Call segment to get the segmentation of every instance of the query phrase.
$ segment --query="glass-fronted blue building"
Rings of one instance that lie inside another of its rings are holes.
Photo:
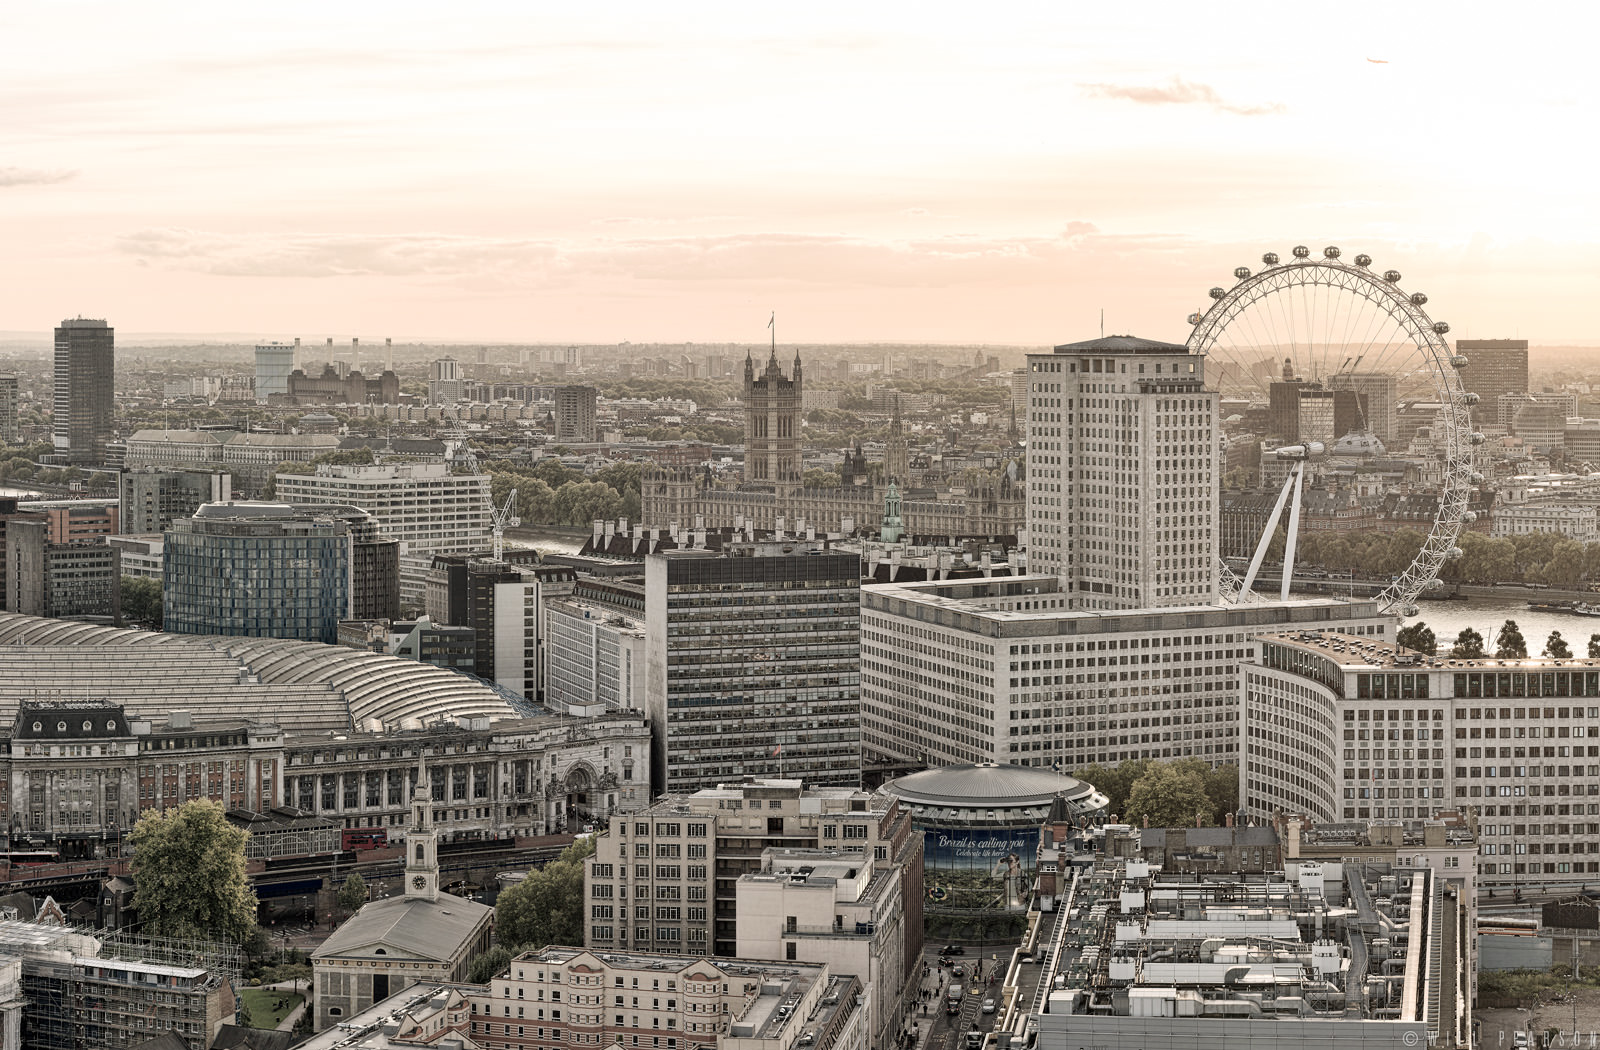
[[[336,644],[338,621],[351,617],[353,540],[349,521],[324,509],[272,503],[228,502],[202,505],[192,518],[176,520],[166,535],[163,572],[164,630],[175,633],[272,637]]]

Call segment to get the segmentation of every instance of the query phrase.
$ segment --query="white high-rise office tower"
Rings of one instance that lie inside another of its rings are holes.
[[[1029,570],[1061,577],[1068,608],[1122,610],[1211,604],[1217,600],[1216,551],[1218,536],[1218,395],[1204,385],[1204,358],[1182,346],[1120,335],[1055,347],[1054,353],[1028,355]]]

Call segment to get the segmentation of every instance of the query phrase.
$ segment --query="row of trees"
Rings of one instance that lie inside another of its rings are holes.
[[[523,467],[504,460],[493,461],[485,467],[491,478],[491,496],[496,506],[500,506],[513,487],[517,490],[515,513],[525,525],[587,525],[595,520],[625,517],[632,521],[639,521],[641,506],[641,465],[636,463],[614,463],[588,476],[564,466],[556,459],[548,458],[531,467]]]
[[[1600,543],[1585,544],[1553,533],[1536,533],[1496,538],[1478,532],[1464,531],[1457,540],[1463,556],[1445,563],[1441,570],[1442,579],[1473,584],[1508,582],[1538,583],[1565,589],[1580,589],[1589,581],[1600,581]],[[1371,577],[1401,573],[1415,558],[1426,538],[1423,532],[1406,528],[1396,532],[1352,531],[1310,532],[1301,535],[1295,563],[1355,572],[1359,576]],[[1281,540],[1273,548],[1281,552]]]
[[[1193,826],[1197,820],[1214,826],[1223,824],[1239,807],[1237,765],[1227,764],[1214,768],[1202,760],[1193,757],[1166,761],[1142,759],[1126,761],[1112,767],[1095,764],[1072,772],[1075,778],[1090,784],[1108,796],[1110,813],[1118,815],[1123,822],[1160,827]]]
[[[1521,659],[1528,657],[1528,645],[1516,621],[1508,619],[1495,634],[1493,657],[1501,659]],[[1429,655],[1437,655],[1438,641],[1432,629],[1423,622],[1419,621],[1397,631],[1396,642],[1399,646]],[[1449,657],[1461,659],[1478,659],[1490,656],[1481,633],[1469,627],[1461,630],[1447,652]],[[1552,659],[1570,659],[1575,654],[1559,630],[1552,630],[1540,655]],[[1591,634],[1587,642],[1588,658],[1600,659],[1600,634]]]
[[[1386,576],[1401,573],[1414,560],[1426,538],[1421,531],[1404,529],[1391,533],[1360,531],[1303,532],[1299,538],[1295,565],[1315,565],[1330,569],[1351,570],[1362,576]]]

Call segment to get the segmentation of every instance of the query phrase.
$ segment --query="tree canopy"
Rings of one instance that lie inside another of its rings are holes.
[[[1190,757],[1165,762],[1142,759],[1130,760],[1113,767],[1094,765],[1075,771],[1073,777],[1093,785],[1108,796],[1110,813],[1119,815],[1125,821],[1133,821],[1132,808],[1140,783],[1159,770],[1161,774],[1146,789],[1147,794],[1172,774],[1199,784],[1203,800],[1196,801],[1205,822],[1220,826],[1238,807],[1238,770],[1235,764],[1224,764],[1214,769],[1201,759]],[[1193,825],[1197,810],[1191,808],[1178,824]],[[1144,812],[1140,811],[1137,818],[1142,819]],[[1157,822],[1152,814],[1152,825]]]
[[[121,608],[124,621],[129,626],[160,630],[163,624],[163,590],[161,580],[149,577],[122,576],[121,581]]]
[[[1192,768],[1183,768],[1174,763],[1156,763],[1134,784],[1123,819],[1135,825],[1146,822],[1152,827],[1170,827],[1193,826],[1197,819],[1206,820],[1212,815],[1213,805],[1206,793],[1204,778]]]
[[[1570,659],[1573,655],[1570,647],[1562,637],[1559,630],[1553,630],[1550,634],[1541,655],[1553,659]]]
[[[1495,655],[1498,659],[1519,658],[1526,658],[1528,654],[1526,642],[1515,621],[1509,619],[1504,622],[1497,636],[1497,647]]]
[[[222,804],[208,800],[193,800],[174,810],[146,812],[129,835],[133,847],[132,872],[135,882],[134,906],[147,933],[182,938],[213,938],[220,935],[238,944],[247,942],[255,928],[257,899],[246,878],[245,851],[247,832],[228,823]]]
[[[1467,627],[1460,631],[1450,651],[1450,656],[1459,659],[1476,659],[1483,658],[1486,654],[1482,636],[1474,629]]]
[[[582,945],[584,929],[584,861],[594,853],[594,838],[574,842],[558,858],[541,869],[530,871],[525,879],[500,893],[495,908],[495,935],[497,942],[513,952],[552,944]]]
[[[1396,645],[1429,655],[1435,654],[1437,643],[1435,633],[1424,623],[1419,621],[1400,630],[1396,636]]]
[[[336,902],[340,908],[347,912],[354,912],[367,902],[368,890],[364,880],[359,872],[352,872],[340,887],[336,895]]]

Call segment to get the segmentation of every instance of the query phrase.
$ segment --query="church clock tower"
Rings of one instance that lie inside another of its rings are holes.
[[[439,893],[439,872],[437,858],[437,833],[433,825],[431,787],[423,757],[419,755],[419,761],[416,784],[411,805],[411,821],[405,837],[406,862],[404,876],[404,897],[436,901]]]

